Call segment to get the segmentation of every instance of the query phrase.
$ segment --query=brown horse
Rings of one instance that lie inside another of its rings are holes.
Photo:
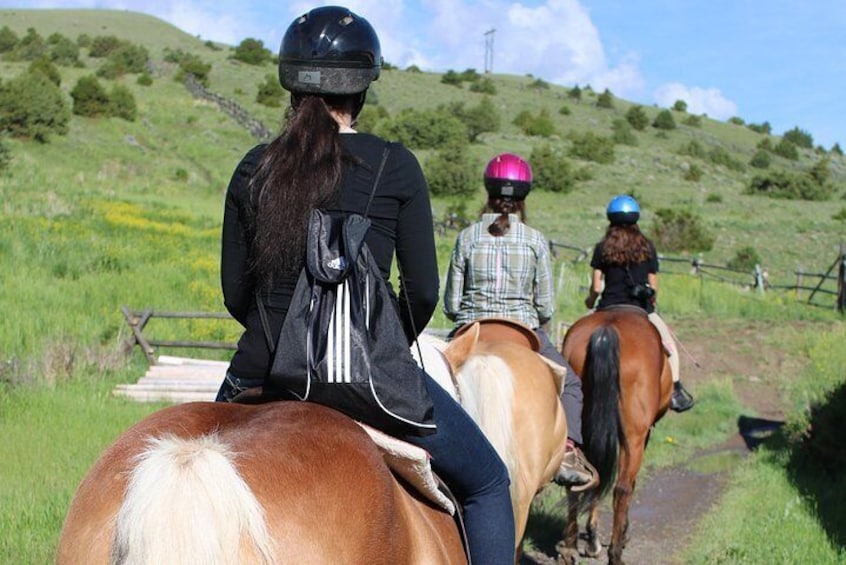
[[[67,515],[58,547],[57,564],[203,563],[208,564],[263,563],[369,563],[440,564],[467,563],[462,543],[452,516],[426,500],[390,471],[376,445],[359,425],[336,411],[310,403],[282,402],[254,405],[199,402],[179,405],[156,412],[129,429],[103,453],[79,486]],[[548,370],[532,379],[522,377],[522,367],[540,369],[529,349],[506,345],[493,354],[479,343],[478,330],[452,342],[443,353],[458,370],[459,390],[496,448],[506,455],[512,475],[512,497],[517,517],[527,515],[532,496],[557,468],[566,431],[556,392],[556,377]],[[525,388],[547,390],[556,402],[535,403],[536,393]],[[478,379],[482,374],[495,378],[493,386]],[[524,518],[518,524],[518,540],[526,523]]]
[[[563,342],[562,353],[582,379],[584,394],[583,422],[585,455],[599,471],[600,489],[586,493],[588,513],[586,555],[596,557],[601,549],[598,539],[598,502],[613,488],[613,530],[608,551],[610,564],[621,564],[628,528],[628,512],[651,429],[668,409],[672,388],[670,369],[660,336],[641,309],[623,307],[595,312],[582,318],[569,328]],[[572,560],[577,547],[579,511],[583,509],[579,493],[569,494],[569,515],[565,541],[565,559]]]

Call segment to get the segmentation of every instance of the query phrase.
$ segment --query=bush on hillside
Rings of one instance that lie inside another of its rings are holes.
[[[413,149],[439,149],[449,146],[467,144],[467,129],[464,123],[456,117],[443,109],[427,110],[404,109],[395,117],[383,120],[378,123],[374,133],[384,138],[395,140]]]
[[[458,87],[462,87],[462,80],[461,76],[456,71],[449,69],[441,78],[441,83]]]
[[[19,40],[12,51],[7,54],[7,59],[15,61],[32,61],[49,54],[49,46],[42,36],[33,28],[28,28],[26,35]]]
[[[478,187],[478,175],[469,157],[465,142],[452,142],[439,149],[435,154],[425,161],[425,173],[431,193],[436,196],[445,196],[466,197],[475,193]]]
[[[703,175],[703,171],[697,164],[693,163],[688,165],[683,175],[683,179],[690,182],[699,182]]]
[[[19,41],[18,35],[5,24],[0,30],[0,53],[6,53],[12,51]]]
[[[689,115],[683,122],[683,124],[692,127],[700,128],[702,125],[702,118],[697,115]]]
[[[746,190],[747,194],[767,196],[772,198],[781,199],[819,201],[830,199],[835,189],[831,183],[821,185],[809,173],[797,173],[780,170],[775,170],[761,175],[757,175],[752,178]]]
[[[568,136],[572,141],[568,154],[574,157],[602,164],[609,164],[614,162],[615,156],[614,142],[611,138],[600,136],[591,131],[577,132],[573,131]]]
[[[635,130],[642,131],[649,125],[649,118],[643,107],[639,105],[632,106],[626,113],[625,119]]]
[[[734,256],[727,263],[727,267],[740,271],[745,271],[749,272],[754,271],[756,265],[761,265],[761,259],[756,250],[749,245],[738,250]]]
[[[496,87],[491,79],[486,77],[472,83],[469,89],[471,92],[480,93],[488,95],[496,95],[497,91]]]
[[[501,119],[500,114],[489,97],[485,96],[476,106],[466,108],[463,102],[457,102],[444,106],[439,107],[439,110],[443,110],[451,114],[460,120],[466,127],[468,141],[472,143],[477,140],[479,135],[486,132],[499,132]]]
[[[153,83],[153,78],[148,72],[144,72],[140,74],[136,80],[136,83],[142,86],[151,86]]]
[[[550,86],[547,82],[542,79],[538,78],[528,85],[528,88],[535,90],[539,92],[545,90],[549,90]]]
[[[264,82],[259,84],[255,101],[258,103],[271,108],[278,108],[282,106],[285,101],[285,96],[286,92],[281,86],[276,75],[266,74]]]
[[[813,149],[813,139],[811,134],[801,129],[798,126],[784,133],[783,138],[789,141],[798,147],[809,149]]]
[[[115,84],[109,93],[108,114],[131,122],[136,120],[137,115],[137,105],[133,94],[126,86],[119,84]]]
[[[832,152],[830,153],[841,156],[845,155],[839,143],[836,142],[832,147],[830,151]]]
[[[675,101],[672,107],[672,110],[675,111],[679,112],[684,113],[687,111],[687,103],[683,100],[680,99]]]
[[[179,70],[174,77],[176,81],[183,82],[188,74],[193,75],[198,82],[205,87],[208,87],[209,79],[209,74],[212,68],[211,64],[203,62],[198,56],[191,54],[184,54],[179,61]]]
[[[373,133],[376,128],[378,123],[382,120],[390,117],[389,113],[385,107],[380,105],[371,105],[365,104],[358,116],[353,127],[358,131],[368,133]]]
[[[0,136],[0,173],[6,170],[11,161],[11,152],[8,147],[4,142],[3,138]]]
[[[618,118],[613,121],[612,126],[612,139],[614,143],[622,145],[633,146],[638,146],[638,139],[628,121]]]
[[[582,91],[578,85],[576,85],[571,89],[569,90],[567,96],[572,100],[576,101],[580,101],[582,97]]]
[[[80,78],[72,90],[70,94],[73,100],[73,113],[80,116],[89,117],[93,117],[106,116],[110,115],[110,100],[107,92],[102,86],[97,78],[91,74]]]
[[[58,68],[46,55],[31,62],[27,69],[29,73],[39,72],[43,73],[49,80],[57,86],[61,86],[61,75]]]
[[[83,34],[78,35],[76,42],[80,48],[89,48],[92,43],[92,39],[90,35],[86,33],[81,33]]]
[[[786,159],[795,161],[799,159],[799,154],[797,146],[789,140],[783,137],[773,148],[774,153]]]
[[[737,116],[733,116],[727,120],[728,123],[740,126],[744,126],[745,122],[742,118]]]
[[[537,115],[533,115],[530,111],[526,110],[521,111],[515,118],[512,123],[520,128],[524,134],[531,136],[545,137],[549,137],[555,134],[555,127],[548,112],[545,108],[540,110]]]
[[[676,129],[676,124],[674,119],[670,110],[664,109],[657,114],[652,124],[653,127],[660,130],[667,131]]]
[[[751,123],[747,125],[747,128],[754,132],[766,135],[770,135],[772,131],[771,125],[767,120],[761,124],[757,124]]]
[[[718,146],[711,149],[708,154],[709,161],[717,165],[722,166],[736,172],[743,172],[746,170],[744,163],[736,159],[725,149],[722,147]]]
[[[768,169],[771,163],[770,154],[766,151],[760,148],[754,155],[750,161],[750,166],[760,169]]]
[[[136,74],[146,71],[149,60],[149,52],[145,47],[124,42],[119,46],[108,54],[106,62],[97,70],[97,76],[109,79],[114,79],[129,73]]]
[[[533,172],[533,186],[539,190],[563,194],[571,192],[579,181],[589,180],[591,175],[587,169],[577,169],[564,155],[563,148],[546,144],[541,144],[534,147],[529,158]]]
[[[51,134],[63,135],[67,133],[70,114],[63,92],[41,72],[32,73],[25,72],[0,86],[0,128],[12,136],[32,138],[40,142],[47,142]]]
[[[104,58],[108,56],[126,42],[114,35],[110,35],[106,36],[97,36],[92,39],[89,49],[89,56],[93,58]]]
[[[274,54],[265,48],[263,41],[255,38],[246,38],[240,42],[233,51],[232,58],[250,65],[260,66],[271,60]]]
[[[81,67],[82,63],[79,58],[79,47],[74,41],[64,36],[55,34],[51,36],[49,41],[50,45],[49,56],[51,61],[58,65],[70,67]]]
[[[677,252],[687,251],[692,252],[703,252],[712,250],[714,238],[703,224],[701,217],[687,210],[678,210],[667,208],[656,210],[656,216],[653,222],[651,234],[658,249],[662,251]]]
[[[704,159],[707,157],[707,152],[704,147],[699,141],[694,139],[680,146],[677,152],[681,155]]]
[[[598,108],[613,109],[614,107],[614,99],[613,95],[607,87],[597,98],[596,105]]]

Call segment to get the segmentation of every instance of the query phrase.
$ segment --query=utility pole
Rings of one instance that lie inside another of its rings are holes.
[[[493,72],[493,56],[494,34],[496,30],[492,28],[484,33],[485,39],[485,60],[484,71],[486,74]]]

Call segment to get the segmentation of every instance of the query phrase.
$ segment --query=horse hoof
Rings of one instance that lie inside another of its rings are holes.
[[[598,557],[601,553],[602,547],[598,539],[592,539],[594,540],[589,540],[585,549],[585,554],[587,557],[594,558]]]
[[[558,554],[556,561],[556,565],[576,565],[579,554],[577,550],[573,548],[557,548]]]

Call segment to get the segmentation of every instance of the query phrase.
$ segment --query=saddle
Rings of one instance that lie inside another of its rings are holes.
[[[466,324],[457,329],[453,337],[458,337],[471,328],[475,322],[479,327],[479,341],[506,341],[523,345],[536,352],[540,351],[540,341],[533,329],[522,323],[512,319],[496,317],[485,317]]]
[[[647,311],[643,308],[639,306],[631,304],[615,304],[596,309],[599,311],[616,312],[614,311],[629,312],[644,316],[648,316]]]

